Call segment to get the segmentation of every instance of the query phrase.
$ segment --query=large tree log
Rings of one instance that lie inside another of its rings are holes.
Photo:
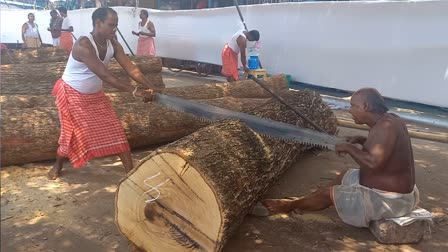
[[[56,107],[40,107],[25,109],[3,109],[2,114],[2,123],[0,128],[1,154],[1,165],[19,164],[52,159],[57,148],[57,141],[59,134],[59,126],[58,113]],[[114,102],[115,107],[132,147],[137,147],[174,141],[197,130],[207,124],[199,121],[186,114],[176,112],[154,104],[132,103],[124,103]],[[266,104],[272,108],[280,105],[276,101],[261,99],[237,99],[230,97],[202,101],[206,103],[233,110],[263,116],[256,110]],[[283,113],[277,113],[277,116],[296,118],[288,110]],[[316,121],[323,117],[314,118],[312,113],[311,118]],[[271,113],[275,113],[281,108],[277,108]]]
[[[2,50],[1,59],[1,65],[8,64],[20,64],[39,63],[58,62],[62,62],[67,60],[66,50],[61,47],[44,47],[46,48],[27,49]]]
[[[147,251],[220,251],[233,232],[239,225],[250,208],[267,189],[308,147],[303,145],[287,143],[261,136],[246,127],[243,122],[227,121],[208,126],[152,153],[146,158],[121,181],[116,192],[116,221],[121,232],[138,247]],[[329,107],[324,104],[318,95],[310,92],[300,92],[287,97],[287,101],[298,107],[306,107],[309,115],[330,132],[336,132],[336,121]],[[283,107],[274,102],[268,102],[257,109],[256,114],[289,123],[302,125],[297,118]],[[160,184],[160,198],[157,190],[152,190],[148,195],[144,193]],[[144,203],[149,199],[157,199],[151,203]]]
[[[244,80],[230,83],[218,83],[202,85],[182,87],[167,89],[165,93],[173,96],[182,97],[189,99],[211,99],[229,96],[237,98],[269,98],[272,96],[252,80]],[[284,91],[288,89],[287,84],[286,76],[282,74],[273,76],[267,78],[266,82],[270,88],[276,92]]]
[[[58,145],[57,143],[60,130],[57,108],[53,107],[38,107],[40,108],[20,109],[7,109],[2,111],[1,138],[1,166],[39,161],[53,159]],[[120,119],[127,135],[131,147],[137,147],[171,142],[189,134],[208,124],[200,121],[187,114],[176,112],[154,104],[134,103],[114,103],[116,112]],[[215,105],[234,110],[245,111],[263,104],[268,100],[241,99],[227,98],[210,102]]]
[[[15,94],[27,94],[23,91],[33,94],[32,91],[41,91],[38,93],[49,93],[48,90],[51,90],[52,86],[62,75],[65,69],[66,62],[52,62],[50,63],[18,64],[1,65],[2,81],[2,93]],[[161,59],[157,57],[143,56],[131,56],[130,59],[144,74],[160,74],[162,67]],[[112,60],[108,67],[112,74],[118,77],[126,77],[127,75],[123,68],[114,60]]]
[[[54,86],[55,82],[44,82],[32,84],[19,84],[15,83],[15,84],[6,83],[2,79],[2,95],[27,95],[50,94]],[[158,87],[165,87],[161,73],[146,73],[145,75],[148,80],[154,85]],[[123,92],[115,88],[106,83],[104,87],[105,92]],[[130,83],[133,85],[137,84],[129,79],[126,75],[120,76],[113,74],[124,82]]]
[[[211,99],[225,97],[229,96],[239,98],[268,98],[271,96],[253,81],[248,80],[246,81],[240,81],[232,83],[220,83],[194,86],[184,87],[173,87],[164,89],[163,93],[169,95],[180,97],[186,99]],[[54,106],[54,96],[49,94],[54,84],[46,86],[46,94],[39,93],[42,89],[36,90],[31,94],[23,94],[16,89],[15,92],[20,92],[15,94],[5,93],[2,89],[3,95],[0,96],[0,104],[3,109],[15,109],[39,107],[50,107]],[[123,103],[133,102],[135,100],[130,93],[122,92],[118,92],[118,90],[107,85],[105,85],[105,93],[111,98],[112,102]],[[277,75],[269,78],[266,81],[269,87],[278,92],[282,92],[288,89],[285,75]],[[29,90],[24,91],[29,93]]]

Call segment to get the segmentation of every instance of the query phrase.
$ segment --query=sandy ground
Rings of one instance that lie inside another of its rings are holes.
[[[43,162],[1,168],[1,251],[128,251],[127,241],[119,232],[114,223],[114,195],[117,183],[125,174],[118,157],[106,157],[90,161],[86,167],[74,169],[68,164],[60,179],[49,182],[45,176],[53,163]],[[341,222],[333,208],[320,212],[300,214],[282,214],[264,218],[247,216],[244,222],[226,245],[223,251],[352,251],[448,251],[448,202],[445,197],[448,187],[448,171],[446,167],[448,160],[448,144],[412,139],[415,155],[417,183],[421,192],[421,206],[431,211],[435,217],[431,235],[418,244],[396,246],[392,245],[386,246],[378,244],[368,229],[351,227]],[[355,163],[348,157],[341,158],[329,151],[307,153],[280,178],[276,185],[270,189],[265,198],[304,195],[329,182],[329,180],[348,167],[355,167]],[[212,81],[197,78],[193,75],[182,76],[182,83],[199,84]],[[150,153],[151,149],[133,151],[133,160],[138,161]],[[180,85],[178,76],[166,74],[165,79],[168,86]],[[340,135],[365,134],[367,132],[353,129],[340,128]]]

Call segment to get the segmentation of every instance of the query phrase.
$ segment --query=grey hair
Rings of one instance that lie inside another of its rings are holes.
[[[376,89],[372,88],[363,88],[354,93],[363,95],[365,99],[368,106],[368,112],[377,113],[386,113],[389,109],[386,105],[384,99],[380,93]]]

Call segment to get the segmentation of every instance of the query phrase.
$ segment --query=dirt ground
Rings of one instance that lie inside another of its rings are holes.
[[[52,162],[42,162],[1,168],[1,251],[7,252],[12,251],[128,251],[127,241],[119,232],[114,222],[114,195],[118,181],[125,175],[118,157],[106,157],[90,161],[86,167],[74,169],[68,164],[59,180],[49,182],[46,177],[47,171],[51,168]],[[224,248],[224,252],[243,251],[411,251],[448,251],[448,202],[445,197],[448,187],[448,169],[448,144],[412,139],[415,156],[417,183],[421,193],[421,201],[420,206],[432,212],[435,216],[431,235],[418,244],[413,245],[387,246],[378,244],[368,229],[351,227],[341,222],[333,208],[324,211],[300,215],[294,214],[283,214],[267,217],[257,217],[247,216],[240,227]],[[355,167],[355,163],[348,157],[341,158],[329,151],[307,153],[288,170],[268,192],[266,198],[304,195],[327,183],[341,171],[350,167]],[[132,151],[135,163],[150,153],[151,149]],[[367,132],[354,129],[340,128],[340,135],[366,134]],[[168,86],[178,85],[176,76],[169,75],[165,77]],[[192,76],[190,80],[197,84],[212,82],[209,80],[201,80]]]

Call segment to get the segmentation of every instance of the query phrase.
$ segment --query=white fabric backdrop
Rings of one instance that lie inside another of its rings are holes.
[[[366,86],[375,87],[385,96],[397,99],[439,106],[448,107],[448,33],[446,27],[448,23],[448,1],[420,1],[416,2],[398,1],[396,2],[321,2],[293,3],[241,6],[242,11],[249,29],[256,29],[260,31],[262,48],[260,56],[263,66],[270,73],[283,73],[290,74],[293,80],[315,85],[353,91]],[[226,8],[178,11],[166,11],[150,10],[150,18],[155,24],[157,32],[156,45],[158,56],[193,60],[217,64],[221,64],[221,51],[223,46],[242,25],[235,7]],[[28,11],[1,11],[1,40],[5,42],[20,41],[20,27],[26,20]],[[119,14],[119,28],[135,53],[137,37],[132,35],[131,31],[137,28],[139,10],[128,7],[115,8]],[[91,31],[91,15],[93,9],[69,11],[77,37]],[[44,42],[51,43],[50,33],[46,31],[50,17],[48,11],[38,11],[36,17]]]

